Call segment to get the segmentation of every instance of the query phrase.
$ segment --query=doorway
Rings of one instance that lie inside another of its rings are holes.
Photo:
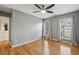
[[[4,16],[0,16],[0,41],[3,40],[9,40],[9,17]]]
[[[9,43],[9,17],[0,15],[0,47],[4,47],[11,45]],[[0,48],[1,49],[3,48]]]
[[[51,23],[50,25],[50,20],[44,20],[43,23],[43,38],[49,40],[51,40],[51,31],[50,27]]]
[[[72,37],[72,17],[67,17],[69,18],[64,18],[60,20],[60,41],[68,43],[71,43]]]

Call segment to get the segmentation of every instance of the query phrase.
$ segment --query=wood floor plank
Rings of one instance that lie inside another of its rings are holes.
[[[70,45],[68,44],[63,43],[51,40],[46,40],[40,39],[42,40],[38,40],[31,43],[22,45],[12,48],[10,46],[9,41],[0,41],[0,55],[79,55],[79,47]]]

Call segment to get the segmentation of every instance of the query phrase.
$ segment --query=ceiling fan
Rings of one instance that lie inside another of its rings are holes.
[[[35,11],[32,13],[36,13],[41,12],[43,14],[47,12],[48,13],[53,13],[53,11],[49,11],[48,9],[52,8],[52,7],[56,5],[54,4],[52,4],[46,7],[44,6],[46,5],[40,4],[42,5],[34,4],[36,7],[40,9],[40,11]]]

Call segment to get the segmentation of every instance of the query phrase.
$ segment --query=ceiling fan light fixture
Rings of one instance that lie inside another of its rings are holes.
[[[44,14],[45,14],[46,10],[41,10],[41,13]]]
[[[33,4],[39,9],[41,10],[39,11],[32,12],[34,13],[41,12],[42,14],[49,13],[53,13],[53,11],[51,11],[47,10],[51,8],[56,4],[52,4],[46,7],[44,6],[46,5],[41,4],[43,5]]]

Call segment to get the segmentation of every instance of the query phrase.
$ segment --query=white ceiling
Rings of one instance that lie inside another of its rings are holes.
[[[45,13],[44,15],[40,13],[33,13],[33,11],[35,11],[39,10],[37,7],[32,4],[3,4],[2,6],[13,9],[26,13],[40,18],[46,18],[54,16],[63,14],[75,11],[79,10],[79,4],[55,4],[55,6],[48,10],[55,12],[51,14],[49,13]],[[45,4],[45,6],[51,5],[49,4]]]

